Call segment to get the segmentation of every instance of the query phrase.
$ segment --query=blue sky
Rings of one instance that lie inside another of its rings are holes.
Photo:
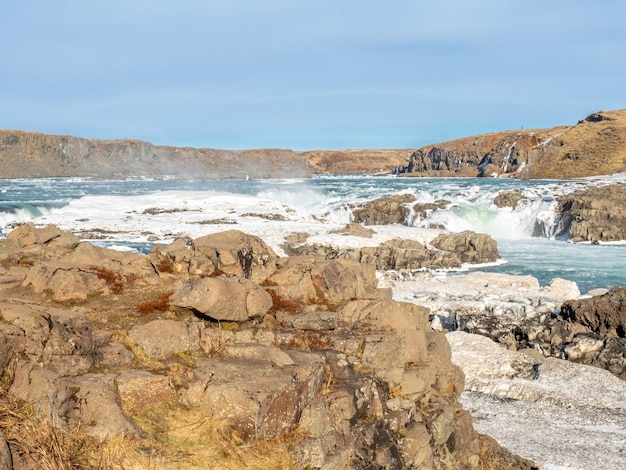
[[[26,0],[4,3],[0,17],[0,37],[3,45],[0,63],[0,129],[14,129],[106,139],[135,138],[157,144],[234,149],[272,147],[297,149],[382,148],[414,148],[463,136],[508,129],[548,127],[575,123],[594,111],[626,108],[626,1],[546,0],[431,0],[359,0],[238,0],[218,1],[168,0],[47,1]]]

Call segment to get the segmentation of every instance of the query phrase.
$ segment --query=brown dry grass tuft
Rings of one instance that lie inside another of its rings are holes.
[[[114,271],[108,268],[102,267],[97,267],[96,271],[98,278],[104,280],[110,287],[112,291],[117,294],[123,292],[124,288],[124,281],[120,273]]]
[[[9,444],[14,460],[20,460],[31,463],[36,467],[51,470],[65,470],[94,468],[86,463],[85,456],[95,446],[95,441],[77,428],[67,426],[62,429],[51,418],[41,419],[36,417],[32,406],[14,399],[4,393],[0,398],[0,430]]]
[[[299,304],[283,297],[278,294],[275,289],[266,288],[266,291],[270,294],[272,301],[272,306],[269,312],[274,313],[279,311],[284,312],[295,314],[300,313],[303,307]]]
[[[140,304],[136,307],[140,314],[145,315],[152,313],[156,311],[164,311],[169,307],[170,303],[170,299],[173,294],[173,291],[167,291],[160,294],[155,298],[146,302]]]

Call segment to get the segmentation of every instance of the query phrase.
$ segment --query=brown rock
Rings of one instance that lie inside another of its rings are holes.
[[[626,287],[614,287],[607,294],[585,299],[566,301],[561,308],[561,314],[564,319],[580,324],[603,336],[617,336],[622,338],[626,338]]]
[[[520,201],[528,199],[521,195],[521,191],[519,189],[510,190],[500,191],[494,199],[494,205],[499,208],[507,207],[515,209]]]
[[[200,326],[196,323],[188,323],[172,320],[156,320],[133,327],[128,333],[130,338],[151,358],[159,360],[163,359],[176,353],[198,349],[200,345]]]
[[[182,395],[183,402],[190,406],[200,406],[207,409],[219,417],[226,419],[244,436],[257,436],[263,438],[275,436],[291,428],[297,421],[303,409],[313,398],[319,389],[323,377],[324,363],[319,355],[297,352],[291,354],[295,364],[291,366],[275,367],[270,362],[244,359],[235,359],[221,360],[205,359],[198,361],[198,368],[194,370],[195,381]]]
[[[262,317],[268,312],[272,305],[272,300],[270,295],[256,283],[244,278],[235,278],[220,277],[216,278],[205,278],[197,280],[180,280],[173,287],[174,293],[171,298],[171,304],[179,307],[188,309],[215,320],[230,321],[244,321],[258,317]]]
[[[88,371],[94,363],[93,354],[95,347],[92,324],[84,314],[79,312],[16,302],[5,301],[0,303],[0,313],[4,321],[12,325],[18,329],[9,339],[13,348],[46,367],[57,372],[62,375],[79,375]]]
[[[408,194],[403,194],[399,195],[394,195],[370,201],[362,205],[351,205],[353,217],[355,222],[367,225],[376,225],[401,224],[405,222],[411,210],[409,204],[415,201],[415,196]]]
[[[575,192],[559,197],[559,215],[557,236],[566,236],[575,241],[613,241],[626,240],[626,184],[616,184],[607,186],[595,187]]]
[[[465,231],[460,233],[455,233],[447,235],[441,234],[429,243],[436,248],[457,254],[463,263],[486,263],[496,261],[499,257],[496,241],[486,234],[480,234],[470,231]]]
[[[118,375],[115,380],[123,408],[130,414],[133,415],[159,403],[171,403],[176,401],[177,397],[174,389],[168,377],[152,373],[142,370],[129,370]]]
[[[303,256],[296,256],[279,260],[279,270],[267,280],[272,291],[281,298],[301,304],[320,304],[339,305],[356,298],[363,299],[372,299],[377,297],[376,288],[377,282],[373,267],[360,264],[353,261],[339,260],[333,260],[325,261]]]
[[[68,420],[81,423],[81,427],[87,430],[89,434],[103,439],[118,435],[125,435],[140,436],[141,432],[137,426],[125,416],[121,408],[121,402],[115,386],[115,375],[109,374],[88,374],[66,380],[65,382],[71,392],[71,396],[64,404],[61,413]]]
[[[231,230],[209,235],[194,240],[192,246],[194,250],[207,255],[217,269],[229,275],[241,277],[260,283],[272,275],[276,268],[277,255],[258,237],[249,235],[236,230]]]

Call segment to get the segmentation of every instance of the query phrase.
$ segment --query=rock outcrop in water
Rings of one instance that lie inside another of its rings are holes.
[[[615,184],[588,188],[559,197],[557,236],[566,236],[573,241],[601,242],[608,242],[626,240],[626,184]]]
[[[279,258],[259,239],[234,230],[187,242],[181,239],[146,256],[97,248],[53,227],[38,229],[27,223],[0,242],[0,367],[3,372],[1,402],[5,410],[18,403],[30,403],[35,417],[49,418],[56,437],[79,429],[81,442],[90,442],[70,464],[91,466],[106,453],[107,463],[122,467],[175,467],[188,459],[188,454],[169,447],[207,439],[202,430],[210,420],[222,420],[253,448],[261,439],[281,438],[294,461],[287,468],[482,468],[491,464],[524,469],[534,468],[530,462],[514,456],[473,430],[470,417],[456,401],[463,389],[463,373],[450,362],[450,349],[444,335],[429,328],[427,308],[391,300],[389,290],[378,288],[373,266],[346,260],[321,260],[303,256]],[[43,465],[53,457],[28,444],[29,434],[18,426],[4,428],[0,449],[10,449],[14,469],[27,468],[29,458]],[[246,454],[236,446],[212,453],[199,446],[192,452],[194,465],[220,466],[219,459],[235,452],[244,464]],[[126,441],[125,452],[99,451],[107,440]],[[69,441],[59,438],[56,449]]]
[[[415,151],[404,165],[396,170],[400,175],[438,177],[461,176],[471,177],[484,176],[507,176],[525,179],[565,179],[610,174],[626,170],[626,110],[596,112],[574,126],[563,126],[550,129],[513,130],[463,138],[424,147]]]

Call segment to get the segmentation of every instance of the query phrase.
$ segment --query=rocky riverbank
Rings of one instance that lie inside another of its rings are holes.
[[[238,468],[246,458],[285,459],[266,461],[266,468],[326,468],[534,468],[530,462],[513,455],[473,430],[469,414],[457,402],[464,387],[462,371],[450,362],[450,350],[444,334],[430,329],[427,308],[392,300],[390,290],[377,288],[374,266],[345,259],[324,260],[310,256],[279,257],[260,239],[234,230],[187,241],[180,239],[145,256],[98,248],[52,226],[37,229],[30,223],[11,232],[0,244],[0,364],[2,371],[3,468],[28,469],[33,461],[41,465],[93,465],[104,460],[110,466],[154,468]],[[57,440],[38,442],[33,430],[36,424],[47,423],[48,434]],[[218,443],[207,444],[208,437],[218,433]]]

